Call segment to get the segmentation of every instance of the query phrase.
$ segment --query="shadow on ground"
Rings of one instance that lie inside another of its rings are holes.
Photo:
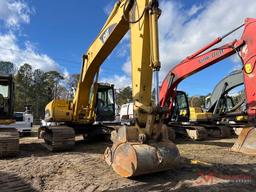
[[[169,171],[142,176],[133,179],[136,184],[127,187],[123,187],[116,189],[111,190],[111,189],[105,191],[114,192],[129,192],[136,191],[138,192],[155,191],[188,192],[250,192],[255,191],[256,187],[256,172],[254,169],[256,164],[244,165],[230,165],[214,164],[210,166],[196,165],[191,165],[188,159],[183,159],[183,165],[178,169],[171,171]]]
[[[20,177],[14,174],[7,173],[5,172],[1,172],[0,170],[0,191],[3,192],[20,192],[18,191],[27,192],[37,192],[30,184],[26,182]]]
[[[230,142],[224,141],[219,141],[219,139],[210,139],[199,141],[194,141],[189,139],[185,139],[179,138],[174,142],[177,144],[190,144],[211,145],[222,147],[226,147],[231,148],[234,144],[235,143],[228,141]],[[232,140],[234,141],[237,139]]]

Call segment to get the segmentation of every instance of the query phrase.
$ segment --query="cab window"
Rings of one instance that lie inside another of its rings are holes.
[[[1,93],[2,97],[7,98],[9,97],[8,92],[9,94],[9,86],[7,85],[0,85],[0,95]]]

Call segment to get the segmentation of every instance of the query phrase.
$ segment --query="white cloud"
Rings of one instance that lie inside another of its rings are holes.
[[[100,78],[100,82],[105,83],[114,84],[116,89],[125,88],[123,87],[131,86],[131,78],[125,75],[113,75],[113,76],[105,78]]]
[[[62,71],[60,67],[55,61],[45,54],[38,53],[30,42],[26,42],[24,48],[20,48],[17,43],[17,39],[15,35],[13,33],[9,33],[4,35],[0,35],[0,60],[4,61],[8,61],[12,62],[18,66],[19,66],[25,63],[31,64],[34,69],[40,69],[45,71],[56,70]]]
[[[7,28],[17,29],[19,28],[21,24],[26,23],[26,24],[30,22],[30,15],[33,11],[29,8],[27,4],[22,1],[18,0],[0,0],[0,20],[3,20]]]
[[[124,63],[122,67],[123,73],[124,71],[126,75],[131,76],[131,62],[128,58],[127,62]]]
[[[105,6],[107,7],[104,7],[104,13],[107,15],[109,15],[111,12],[114,6],[114,3],[116,2],[112,1],[110,2]]]
[[[25,63],[32,65],[33,69],[40,69],[44,71],[56,70],[64,73],[65,76],[68,76],[68,73],[66,69],[60,66],[51,58],[47,54],[39,53],[33,43],[29,41],[23,42],[19,42],[18,36],[16,34],[20,34],[21,32],[20,28],[22,24],[30,24],[30,17],[34,10],[29,7],[24,1],[20,0],[0,0],[0,19],[5,25],[5,27],[9,32],[4,33],[0,31],[0,61],[8,61],[14,63],[18,67]]]
[[[240,94],[242,94],[240,93],[244,91],[244,85],[239,85],[241,86],[236,87],[228,92],[228,95],[232,97],[238,96]]]
[[[230,69],[230,72],[237,70],[241,70],[243,66],[242,65],[241,63],[235,63],[231,71]]]
[[[120,47],[120,49],[117,49],[116,54],[116,56],[120,58],[127,57],[127,55],[128,55],[130,50],[129,46],[126,45],[128,44],[122,44]]]
[[[203,6],[201,5],[193,5],[189,11],[188,12],[188,16],[192,16],[196,14],[203,9]]]
[[[160,54],[162,66],[160,74],[160,81],[164,78],[168,71],[182,60],[196,51],[216,38],[225,34],[243,23],[245,18],[250,17],[256,17],[256,0],[246,0],[246,2],[239,0],[220,0],[206,1],[205,3],[193,4],[190,8],[184,9],[183,1],[177,1],[163,0],[159,2],[162,10],[162,14],[159,21]],[[130,60],[128,54],[130,50],[127,52],[129,41],[129,34],[122,40],[121,44],[126,45],[121,47],[123,49],[117,53],[126,53],[127,61],[122,66],[122,70],[126,73],[125,77],[131,76]],[[230,36],[217,46],[219,46],[223,43],[232,41],[234,39],[239,38],[242,34],[242,30],[240,30]],[[230,58],[230,62],[234,63],[234,69],[239,68],[239,60],[234,56]],[[111,78],[110,81],[114,82],[115,78]],[[124,54],[119,54],[118,56],[124,56]]]

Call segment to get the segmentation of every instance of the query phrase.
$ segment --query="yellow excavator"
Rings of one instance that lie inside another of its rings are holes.
[[[159,104],[159,79],[158,75],[160,68],[159,54],[158,25],[158,19],[161,14],[158,0],[118,0],[111,13],[102,29],[83,57],[83,63],[79,81],[74,99],[72,101],[66,100],[54,100],[46,106],[45,115],[45,119],[50,125],[42,127],[39,131],[39,135],[43,138],[48,149],[53,150],[62,150],[72,148],[75,143],[75,134],[80,133],[89,135],[95,131],[97,132],[105,128],[93,125],[99,115],[103,120],[105,116],[111,116],[113,108],[113,87],[107,85],[103,86],[98,83],[98,76],[100,67],[104,61],[125,35],[130,31],[131,51],[132,85],[132,93],[134,105],[134,109],[135,125],[130,127],[122,127],[112,132],[111,137],[113,144],[112,148],[107,148],[104,155],[106,162],[120,175],[124,177],[128,177],[171,169],[179,162],[180,155],[178,149],[168,138],[168,127],[164,125],[162,115],[164,111]],[[155,93],[154,100],[152,100],[152,85],[154,75]]]
[[[19,134],[17,129],[10,124],[16,123],[15,122],[15,120],[13,116],[14,104],[14,89],[13,76],[9,75],[0,74],[0,158],[3,158],[16,156],[19,150]]]

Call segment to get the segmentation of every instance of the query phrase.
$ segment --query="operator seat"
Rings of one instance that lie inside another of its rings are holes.
[[[194,96],[191,98],[189,110],[190,110],[190,121],[196,122],[197,121],[206,121],[212,117],[212,113],[208,112],[204,112],[201,107],[200,105],[201,101],[200,103],[200,98]]]

